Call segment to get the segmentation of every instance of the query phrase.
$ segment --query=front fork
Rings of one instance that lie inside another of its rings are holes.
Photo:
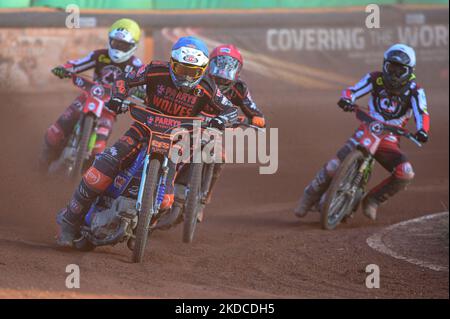
[[[77,123],[74,129],[73,135],[74,139],[73,137],[71,140],[70,146],[74,153],[75,152],[78,146],[79,142],[81,138],[81,131],[82,127],[80,124],[82,123],[83,119],[82,117]],[[91,135],[89,140],[87,153],[88,155],[92,154],[92,152],[95,146],[97,138],[97,125],[94,125],[94,129]],[[74,156],[73,153],[72,156]]]
[[[152,211],[152,215],[158,212],[164,197],[165,193],[168,171],[169,171],[168,162],[168,157],[164,157],[161,169],[162,173],[159,180],[156,195],[156,200],[154,204],[154,208]],[[140,212],[142,206],[142,202],[145,185],[146,180],[148,172],[148,166],[150,162],[150,154],[147,154],[145,158],[141,178],[138,195],[137,197],[136,208],[137,211]]]
[[[365,158],[358,171],[358,173],[353,183],[353,186],[351,190],[352,194],[354,197],[354,207],[353,212],[358,208],[360,200],[364,195],[365,191],[365,187],[367,184],[370,178],[374,163],[374,158],[370,155]]]

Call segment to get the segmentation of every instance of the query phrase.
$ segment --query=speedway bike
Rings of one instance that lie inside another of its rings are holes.
[[[52,174],[59,172],[63,172],[66,176],[76,181],[82,174],[83,169],[86,167],[86,162],[91,159],[93,150],[97,139],[97,132],[99,120],[103,112],[109,112],[105,107],[105,103],[110,100],[112,92],[111,85],[101,84],[84,76],[75,74],[71,74],[72,83],[81,90],[84,97],[84,102],[80,109],[81,111],[80,117],[71,134],[59,158],[52,162],[49,166],[49,173]]]
[[[175,202],[170,215],[165,218],[161,219],[159,223],[154,226],[154,229],[168,229],[182,222],[183,222],[183,230],[182,241],[185,243],[192,243],[196,227],[198,223],[202,218],[200,217],[207,203],[207,197],[210,189],[216,163],[213,161],[216,157],[214,153],[215,148],[211,148],[211,151],[209,155],[210,161],[201,161],[197,163],[186,164],[190,167],[188,178],[190,186],[188,196],[185,196],[185,186],[181,184],[179,179],[175,185],[176,193],[181,194],[175,197]],[[212,117],[203,113],[202,129],[207,130],[209,134],[202,134],[201,142],[202,150],[205,145],[212,142],[211,137],[222,139],[223,135],[222,131],[208,127],[208,122]],[[238,121],[229,128],[234,129],[239,127],[250,128],[257,130],[266,130],[250,124],[246,117],[239,117]],[[184,166],[180,171],[179,175],[183,175]]]
[[[98,246],[111,245],[126,242],[128,247],[132,252],[132,261],[138,263],[142,261],[149,238],[153,230],[151,226],[156,224],[160,218],[171,211],[167,209],[161,209],[161,205],[164,198],[169,170],[169,163],[174,145],[177,141],[172,133],[175,128],[183,128],[184,134],[192,134],[195,121],[202,121],[201,117],[180,117],[165,115],[156,110],[125,100],[124,104],[128,107],[131,118],[145,129],[147,133],[136,159],[128,168],[119,172],[105,193],[99,197],[91,207],[85,218],[81,231],[81,237],[75,241],[75,247],[80,250],[91,250]],[[189,180],[187,187],[186,206],[191,207],[191,201],[195,197],[189,189],[199,189],[199,180],[194,178]],[[195,175],[198,165],[195,163],[190,166],[191,176]]]
[[[321,213],[321,224],[323,229],[332,230],[343,220],[352,217],[358,208],[361,201],[366,194],[366,187],[370,179],[375,161],[374,157],[380,144],[383,139],[393,135],[399,137],[405,137],[420,147],[422,146],[412,133],[405,129],[400,127],[388,125],[375,119],[365,112],[360,107],[356,106],[354,111],[357,119],[361,122],[361,126],[357,131],[354,137],[356,144],[356,148],[344,159],[336,173],[327,191],[320,200],[319,209]]]

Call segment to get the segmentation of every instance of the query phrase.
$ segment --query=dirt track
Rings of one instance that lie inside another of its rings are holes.
[[[184,298],[249,297],[264,298],[281,297],[294,298],[341,297],[362,298],[390,297],[397,298],[448,298],[449,273],[432,271],[380,254],[367,246],[365,239],[384,226],[430,213],[443,211],[448,204],[448,141],[448,90],[427,90],[432,118],[432,140],[425,148],[419,149],[405,141],[403,145],[414,164],[417,178],[408,191],[396,197],[382,210],[376,223],[369,221],[359,214],[347,224],[341,225],[334,231],[328,232],[320,229],[317,215],[312,214],[300,222],[291,212],[302,189],[320,167],[346,139],[357,123],[351,115],[342,113],[335,106],[337,92],[297,92],[285,87],[274,87],[272,92],[279,92],[286,100],[278,100],[266,90],[256,87],[253,94],[268,116],[271,126],[280,128],[280,165],[277,175],[258,175],[257,165],[229,165],[225,170],[212,203],[207,209],[205,221],[198,227],[194,243],[188,246],[181,243],[181,228],[155,233],[151,238],[144,262],[138,265],[130,263],[130,252],[123,246],[100,248],[93,253],[63,252],[56,250],[54,244],[55,225],[54,218],[57,210],[63,206],[73,191],[73,186],[63,181],[41,179],[35,170],[37,157],[45,129],[73,98],[75,94],[2,97],[0,128],[2,139],[0,194],[0,297],[133,297]],[[74,263],[81,267],[81,289],[74,291],[65,288],[65,266]],[[381,289],[365,288],[365,267],[369,264],[379,264],[381,273]],[[128,119],[125,115],[116,126],[114,139],[127,127]],[[381,169],[377,169],[374,183],[386,175]],[[298,96],[296,101],[287,96]],[[448,236],[447,232],[447,259],[448,263]]]

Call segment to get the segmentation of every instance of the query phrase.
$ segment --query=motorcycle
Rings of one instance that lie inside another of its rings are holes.
[[[207,198],[210,188],[216,163],[212,160],[215,159],[214,148],[212,148],[210,155],[212,161],[196,163],[190,163],[190,174],[188,178],[190,182],[188,198],[184,195],[186,190],[185,182],[177,180],[175,186],[175,201],[174,205],[170,214],[166,215],[166,218],[162,218],[154,227],[154,229],[166,230],[183,222],[183,232],[182,241],[185,243],[192,243],[197,223],[199,222],[199,213],[203,211],[207,203]],[[231,126],[232,130],[238,127],[252,128],[258,130],[265,130],[249,123],[247,118],[240,117],[236,123]],[[207,128],[212,136],[216,136],[222,139],[223,132],[217,129]],[[209,135],[203,135],[201,141],[202,148],[211,141]],[[203,128],[207,127],[208,122],[212,117],[203,113]],[[183,169],[179,175],[183,175]]]
[[[82,90],[85,100],[81,108],[81,115],[70,136],[59,158],[51,163],[48,170],[51,175],[60,172],[64,172],[64,174],[74,180],[76,180],[80,177],[85,166],[85,162],[91,159],[93,149],[95,145],[97,137],[97,128],[98,120],[105,108],[105,102],[110,100],[112,92],[111,86],[98,83],[81,75],[73,74],[71,76],[73,84],[79,89]]]
[[[169,167],[170,155],[174,141],[173,129],[179,127],[193,127],[193,121],[202,121],[201,117],[177,117],[162,114],[158,111],[127,101],[128,107],[132,119],[137,122],[148,131],[148,136],[134,162],[126,169],[120,172],[103,195],[99,196],[88,212],[84,220],[84,224],[81,228],[81,237],[74,242],[75,248],[85,251],[91,250],[98,246],[113,245],[123,242],[127,242],[127,246],[132,252],[132,261],[137,263],[142,261],[149,236],[153,230],[151,226],[156,224],[160,218],[169,212],[160,208],[164,197]],[[194,178],[187,185],[186,207],[192,207],[191,201],[195,199],[195,193],[189,189],[199,189],[198,180]],[[194,163],[190,167],[191,175],[195,176],[198,165]],[[192,129],[186,129],[185,134],[192,134]]]
[[[355,149],[344,159],[336,173],[326,193],[323,194],[319,205],[319,209],[321,213],[321,224],[323,229],[332,230],[344,219],[351,218],[358,208],[361,201],[366,194],[365,188],[369,181],[375,161],[375,154],[382,140],[390,135],[404,137],[410,140],[420,147],[423,145],[407,130],[400,127],[388,125],[373,118],[359,107],[355,107],[356,118],[361,122],[361,126],[354,138],[357,145]]]

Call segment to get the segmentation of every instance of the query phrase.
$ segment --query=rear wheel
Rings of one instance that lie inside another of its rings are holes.
[[[82,131],[73,167],[70,178],[76,180],[82,175],[83,165],[84,162],[87,157],[88,145],[90,140],[94,125],[95,120],[92,115],[87,115],[84,119],[82,127]]]
[[[345,216],[352,212],[355,202],[355,196],[358,194],[357,189],[359,185],[355,185],[358,181],[359,170],[366,157],[358,150],[354,150],[347,156],[340,166],[329,187],[325,196],[324,203],[321,210],[321,223],[323,229],[331,230],[335,228]]]
[[[148,239],[149,231],[149,226],[153,211],[154,210],[155,194],[157,190],[159,173],[161,165],[160,161],[154,157],[150,162],[144,188],[141,211],[139,213],[138,222],[136,232],[136,237],[133,244],[133,249],[132,260],[134,263],[138,263],[142,261]]]
[[[194,234],[197,222],[197,215],[200,208],[201,202],[201,185],[202,179],[203,163],[192,163],[190,168],[191,170],[190,178],[188,188],[189,189],[185,205],[184,215],[183,238],[183,243],[191,243],[193,239]]]

